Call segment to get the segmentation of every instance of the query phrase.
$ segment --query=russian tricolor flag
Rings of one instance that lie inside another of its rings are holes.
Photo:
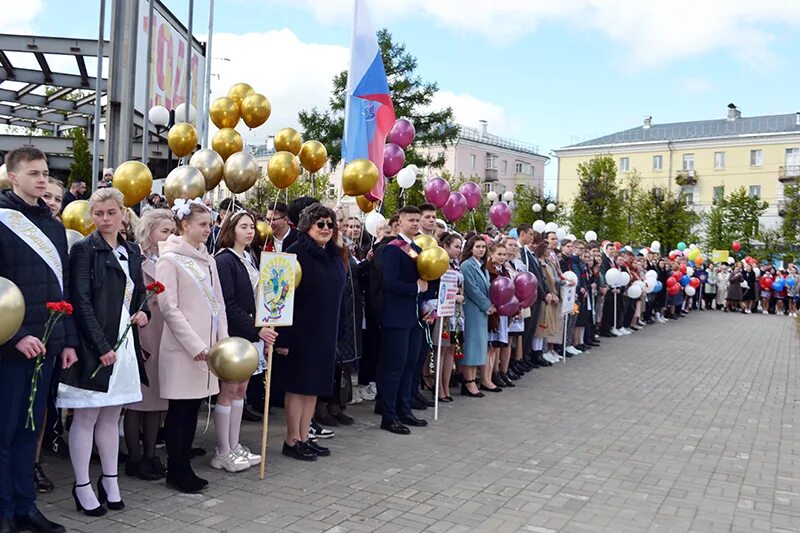
[[[346,92],[344,135],[342,147],[342,156],[345,163],[356,159],[365,158],[371,160],[379,169],[380,179],[371,193],[376,200],[382,200],[385,186],[383,176],[383,154],[386,137],[395,122],[395,114],[384,67],[376,35],[371,23],[365,0],[355,0],[354,17],[354,25],[351,48],[351,55]]]

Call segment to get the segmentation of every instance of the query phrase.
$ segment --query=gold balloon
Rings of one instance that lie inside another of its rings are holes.
[[[209,107],[209,116],[211,120],[217,128],[235,128],[240,118],[239,105],[233,99],[226,97],[222,97],[214,100]]]
[[[263,95],[255,93],[244,98],[240,105],[240,112],[242,119],[247,126],[251,128],[256,128],[264,124],[271,114],[271,105],[268,99]]]
[[[280,189],[284,189],[294,183],[300,174],[300,165],[297,159],[292,153],[285,151],[279,151],[271,156],[268,162],[267,169],[268,177],[275,187]]]
[[[94,231],[95,226],[89,211],[89,202],[86,200],[75,200],[67,205],[62,212],[61,216],[62,222],[65,228],[74,230],[85,236]]]
[[[205,181],[202,173],[197,169],[191,166],[183,165],[172,170],[168,175],[164,184],[164,193],[169,206],[173,205],[175,199],[180,198],[188,200],[204,196],[205,190]]]
[[[257,181],[259,174],[259,168],[255,159],[251,154],[244,152],[239,152],[230,156],[224,164],[224,176],[225,182],[229,190],[235,194],[244,192],[251,188]]]
[[[302,146],[302,138],[296,130],[292,128],[283,128],[276,133],[274,139],[275,151],[285,151],[290,152],[294,155],[298,155]]]
[[[138,161],[127,161],[118,166],[113,173],[113,186],[120,190],[123,194],[126,207],[130,207],[135,205],[145,199],[151,191],[153,182],[153,176],[147,165]]]
[[[16,284],[6,278],[0,277],[0,316],[4,317],[0,323],[0,345],[4,344],[13,338],[18,332],[23,322],[26,310],[24,297]]]
[[[256,223],[256,231],[259,242],[264,243],[272,236],[272,229],[270,225],[267,221],[263,220],[258,220]]]
[[[212,190],[219,184],[223,177],[224,162],[221,156],[213,150],[209,149],[203,149],[194,153],[190,159],[189,165],[198,169],[204,176],[206,192]]]
[[[413,239],[415,243],[423,250],[438,246],[436,239],[430,235],[420,234]]]
[[[68,246],[68,251],[71,250],[72,246],[76,243],[84,238],[82,234],[77,231],[70,229],[66,229],[67,242]]]
[[[317,172],[326,164],[328,156],[326,148],[321,142],[314,140],[309,140],[302,144],[299,154],[300,161],[303,167],[309,172],[313,173]]]
[[[168,144],[173,153],[178,157],[183,157],[188,155],[193,151],[197,144],[198,140],[197,132],[195,128],[192,124],[184,122],[180,122],[171,127],[168,133]]]
[[[248,380],[258,367],[259,356],[257,351],[252,343],[240,337],[229,337],[216,343],[210,350],[207,363],[210,370],[222,381],[234,383],[240,383]]]
[[[295,289],[300,285],[302,278],[303,273],[302,268],[299,262],[295,260],[295,270],[294,285]]]
[[[368,213],[374,210],[374,204],[372,201],[368,200],[362,195],[356,197],[356,202],[358,206],[363,213]]]
[[[248,96],[255,94],[255,90],[249,84],[245,83],[237,83],[230,88],[228,92],[227,97],[231,99],[235,102],[238,107],[241,107],[242,101]]]
[[[418,256],[416,262],[418,273],[421,279],[428,281],[439,279],[449,268],[449,257],[446,251],[438,245],[424,250]]]
[[[223,161],[227,160],[234,153],[242,151],[244,145],[242,137],[235,129],[229,128],[224,128],[217,131],[212,138],[212,149],[218,153],[222,157]]]
[[[375,186],[379,178],[379,173],[375,164],[371,161],[367,159],[356,159],[346,165],[342,177],[342,188],[344,193],[349,196],[356,196],[363,195],[371,191]]]
[[[9,180],[5,164],[0,165],[0,190],[7,189],[11,189],[12,186]]]

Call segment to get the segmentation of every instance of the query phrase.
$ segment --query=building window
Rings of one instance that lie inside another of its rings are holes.
[[[497,157],[491,154],[487,154],[486,159],[486,169],[488,170],[492,169],[496,170],[497,168]]]
[[[507,160],[503,160],[502,163],[502,170],[503,174],[507,174],[508,164]]]
[[[687,205],[694,205],[694,187],[690,186],[686,186],[681,188],[681,192],[685,199]]]
[[[684,154],[683,157],[683,167],[682,165],[683,170],[694,170],[694,154]]]
[[[759,150],[750,150],[750,166],[763,166],[763,150],[757,149]]]
[[[476,167],[476,155],[474,154],[470,154],[470,167],[471,169],[475,169]]]
[[[515,173],[520,174],[524,173],[524,163],[518,160],[515,164]]]
[[[663,169],[663,156],[661,155],[657,155],[653,156],[653,162],[652,166],[653,170],[659,170],[659,171]]]
[[[621,157],[619,161],[619,170],[622,171],[629,171],[629,158],[627,157]]]
[[[715,186],[713,189],[713,199],[715,202],[723,199],[724,197],[724,186]]]
[[[749,196],[752,198],[761,198],[761,186],[759,185],[751,185],[749,188]]]
[[[717,169],[724,169],[725,167],[725,152],[714,152],[714,168]]]

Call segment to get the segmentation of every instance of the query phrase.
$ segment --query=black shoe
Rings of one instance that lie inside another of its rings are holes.
[[[479,391],[480,392],[474,393],[473,393],[467,388],[466,384],[462,384],[460,393],[464,396],[479,398],[483,398],[485,395]]]
[[[421,403],[427,407],[432,407],[434,406],[433,401],[424,396],[420,393],[417,393],[412,396],[412,401],[415,400]]]
[[[156,458],[152,458],[150,459],[143,459],[138,462],[134,462],[129,459],[126,463],[125,472],[127,476],[135,477],[147,481],[155,481],[161,479],[163,476],[161,470],[156,468],[151,459],[158,459]]]
[[[336,419],[338,423],[344,426],[348,426],[354,424],[354,419],[342,411],[340,410],[337,412],[331,412],[330,414]]]
[[[331,455],[330,449],[319,445],[315,442],[309,440],[304,443],[306,447],[318,456],[326,457]]]
[[[331,430],[327,429],[322,426],[313,418],[312,418],[309,431],[309,437],[313,439],[327,439],[335,437],[335,432]]]
[[[192,447],[190,453],[190,457],[193,458],[204,456],[206,455],[207,451],[202,447]]]
[[[248,404],[245,404],[243,410],[242,415],[242,419],[246,421],[253,422],[259,422],[263,420],[263,415],[254,409]]]
[[[15,520],[13,518],[5,517],[0,517],[0,533],[17,533],[18,531]]]
[[[512,387],[510,388],[516,387],[516,385],[511,378],[508,373],[504,374],[501,374],[500,377],[501,379],[504,383],[506,387]],[[517,378],[518,380],[518,375]]]
[[[201,492],[208,485],[202,479],[192,475],[192,476],[187,475],[181,476],[174,474],[168,471],[166,478],[166,485],[171,488],[180,492],[190,494],[196,494]]]
[[[34,463],[34,480],[36,489],[38,493],[51,493],[54,489],[54,484],[45,474],[39,463]]]
[[[82,505],[77,495],[77,488],[80,487],[89,486],[90,482],[79,486],[73,483],[72,494],[76,508],[76,511],[81,512],[88,516],[93,517],[97,517],[105,515],[107,513],[107,509],[101,504],[97,507],[93,509],[85,509]],[[17,520],[17,524],[18,528],[23,529],[20,525],[19,518],[18,516]]]
[[[149,462],[150,466],[149,468],[159,473],[160,479],[163,479],[166,475],[167,471],[166,468],[159,457],[155,456],[148,459],[148,458],[143,459],[143,461]]]
[[[414,416],[414,415],[410,413],[399,417],[399,422],[403,424],[408,426],[419,427],[424,427],[428,425],[427,420],[421,419]]]
[[[314,418],[318,423],[324,426],[337,427],[340,425],[339,421],[331,414],[325,408],[324,411],[318,415],[315,412]]]
[[[109,510],[113,510],[117,511],[125,509],[125,503],[121,500],[114,502],[108,500],[107,494],[102,482],[104,478],[117,478],[117,475],[109,475],[101,474],[101,476],[98,480],[98,499],[101,505],[106,504]]]
[[[390,422],[384,421],[381,422],[380,428],[395,434],[402,435],[407,435],[411,433],[410,429],[406,426],[402,424],[399,420],[395,420]]]
[[[619,336],[609,332],[601,332],[600,335],[601,337],[612,338]]]
[[[36,507],[29,514],[15,517],[16,525],[16,530],[27,530],[36,533],[66,533],[66,527],[48,520]]]
[[[414,410],[427,410],[428,407],[426,403],[421,402],[417,399],[412,397],[411,402],[411,408]]]
[[[522,375],[511,369],[509,369],[509,370],[505,375],[509,380],[514,381],[521,379]]]
[[[285,441],[282,450],[283,455],[299,460],[306,461],[317,461],[317,454],[314,452],[301,441],[297,441],[294,445],[289,446]]]
[[[554,365],[548,361],[544,359],[542,351],[537,351],[535,360],[537,364],[541,367],[549,367]]]
[[[443,402],[448,403],[453,401],[453,399],[451,396],[447,396],[439,399],[439,402]]]
[[[479,388],[479,389],[483,391],[493,392],[494,393],[501,392],[504,390],[500,387],[498,387],[490,388],[480,383]]]
[[[497,373],[493,373],[492,376],[491,380],[492,384],[493,384],[498,387],[504,387],[506,383],[502,380],[501,376]]]

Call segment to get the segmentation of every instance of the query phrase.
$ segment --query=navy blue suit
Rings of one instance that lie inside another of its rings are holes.
[[[403,416],[411,414],[411,394],[412,382],[421,340],[421,330],[418,317],[418,301],[419,293],[417,283],[419,278],[415,262],[400,245],[389,243],[382,248],[382,274],[383,300],[381,309],[382,347],[378,368],[379,401],[384,422],[392,422]],[[412,242],[408,246],[417,253],[422,250]]]

